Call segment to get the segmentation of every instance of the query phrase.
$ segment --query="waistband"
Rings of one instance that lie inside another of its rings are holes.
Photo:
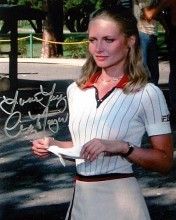
[[[77,173],[75,179],[80,181],[89,182],[93,182],[104,181],[109,180],[120,179],[125,178],[134,177],[134,173],[118,173],[104,174],[98,175],[84,176],[80,174]]]

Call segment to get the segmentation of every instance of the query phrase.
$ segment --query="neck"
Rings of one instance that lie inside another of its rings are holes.
[[[108,74],[102,71],[102,72],[99,78],[100,78],[101,81],[106,82],[118,81],[119,80],[124,76],[124,72],[121,72],[112,74]]]
[[[101,74],[100,79],[101,81],[105,83],[112,82],[116,82],[120,80],[123,76],[124,75],[118,76],[120,77],[115,77],[103,78]]]
[[[112,85],[116,84],[120,81],[124,74],[119,74],[118,78],[116,75],[115,77],[111,76],[112,77],[108,76],[108,78],[106,74],[106,76],[102,74],[101,74],[98,79],[98,82],[103,85],[106,86],[104,85],[114,84]]]
[[[107,79],[107,80],[113,78],[118,78],[122,76],[126,72],[124,68],[124,65],[123,67],[119,67],[115,66],[116,67],[111,67],[104,69],[102,69],[102,73],[101,74],[102,78]]]

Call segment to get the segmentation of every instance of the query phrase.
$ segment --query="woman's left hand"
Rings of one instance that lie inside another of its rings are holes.
[[[119,154],[126,153],[128,150],[128,145],[126,142],[114,140],[108,140],[93,138],[95,139],[93,139],[85,144],[84,145],[81,151],[81,157],[85,159],[86,160],[92,161],[96,159],[100,154],[104,153],[108,155],[115,154]]]

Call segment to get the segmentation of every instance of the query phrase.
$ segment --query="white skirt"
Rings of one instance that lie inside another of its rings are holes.
[[[76,180],[75,191],[74,189],[73,199],[68,210],[67,215],[65,220],[98,220],[96,219],[105,220],[150,220],[149,213],[145,201],[138,183],[135,177],[126,178],[110,180],[94,182],[87,182]]]

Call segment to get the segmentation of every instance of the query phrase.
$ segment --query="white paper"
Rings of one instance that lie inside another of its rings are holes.
[[[49,151],[53,153],[59,157],[60,155],[67,158],[76,159],[80,158],[80,152],[81,148],[76,147],[68,148],[61,148],[57,146],[53,145],[49,147],[48,150]]]

